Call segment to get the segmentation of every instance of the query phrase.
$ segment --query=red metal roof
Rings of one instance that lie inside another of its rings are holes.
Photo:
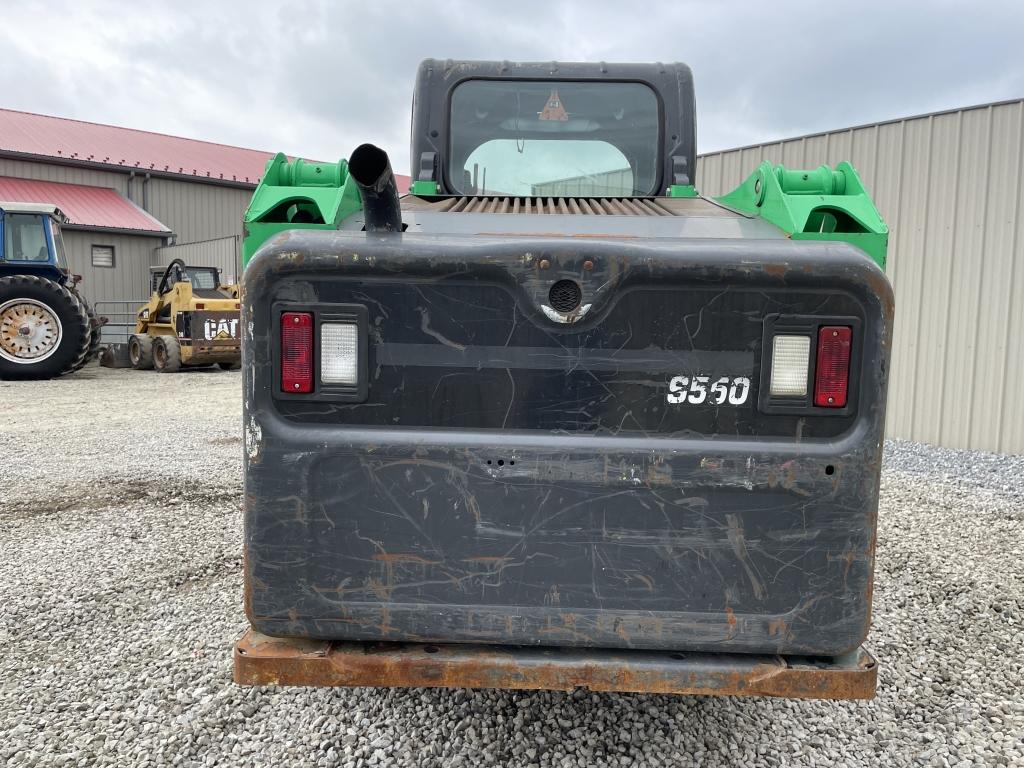
[[[104,165],[246,183],[255,185],[262,174],[266,163],[273,153],[230,146],[149,132],[11,110],[0,110],[0,150]]]
[[[254,185],[258,183],[272,152],[249,149],[144,131],[18,111],[0,109],[0,152],[9,152],[138,170]],[[409,176],[396,176],[400,192],[409,187]]]
[[[24,202],[49,203],[57,206],[68,217],[69,225],[151,233],[170,234],[170,230],[147,212],[110,188],[6,177],[0,177],[0,202]]]

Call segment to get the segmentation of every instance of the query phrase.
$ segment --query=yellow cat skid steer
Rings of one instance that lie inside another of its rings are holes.
[[[212,267],[188,266],[176,258],[154,282],[151,299],[138,311],[134,333],[129,337],[128,352],[131,367],[138,369],[154,368],[162,372],[176,371],[183,367],[195,367],[217,365],[226,370],[240,364],[240,313],[238,285],[220,285],[219,271]]]

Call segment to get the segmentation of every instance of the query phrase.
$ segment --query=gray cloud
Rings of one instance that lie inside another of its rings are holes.
[[[979,102],[1024,96],[1024,17],[1016,0],[974,3],[862,2],[857,4],[809,2],[534,2],[488,7],[468,1],[346,3],[325,0],[152,4],[134,2],[59,0],[7,9],[0,33],[0,68],[8,74],[0,106],[61,115],[327,159],[345,156],[357,143],[372,139],[388,149],[398,170],[408,171],[408,133],[412,79],[422,57],[534,60],[685,61],[694,68],[698,97],[698,142],[704,151]]]

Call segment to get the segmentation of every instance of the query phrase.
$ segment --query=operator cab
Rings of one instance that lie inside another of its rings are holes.
[[[692,73],[685,64],[525,63],[426,60],[419,67],[412,115],[412,144],[413,194],[431,196],[505,196],[517,198],[638,198],[664,196],[675,186],[693,187],[695,164],[695,117]]]
[[[219,270],[213,267],[187,266],[173,263],[168,267],[151,267],[151,292],[164,294],[170,291],[174,285],[180,282],[187,282],[191,284],[193,292],[205,290],[214,291],[220,284]],[[167,280],[161,291],[161,281],[166,272]]]
[[[67,218],[55,205],[42,203],[0,202],[0,241],[2,245],[0,252],[0,264],[9,267],[16,267],[19,273],[36,273],[56,278],[60,283],[67,280],[69,269],[60,226],[67,222]],[[55,272],[59,275],[47,274]]]

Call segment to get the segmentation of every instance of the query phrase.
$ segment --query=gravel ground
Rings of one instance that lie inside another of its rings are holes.
[[[577,693],[355,689],[242,689],[231,682],[230,647],[246,624],[241,608],[240,374],[199,371],[174,376],[88,367],[78,375],[46,383],[0,383],[0,401],[6,406],[0,444],[5,463],[0,485],[0,760],[12,766],[43,764],[326,765],[521,766],[663,765],[1024,765],[1024,459],[936,449],[904,442],[889,443],[885,465],[874,627],[868,644],[881,662],[878,696],[873,702],[825,702]]]

